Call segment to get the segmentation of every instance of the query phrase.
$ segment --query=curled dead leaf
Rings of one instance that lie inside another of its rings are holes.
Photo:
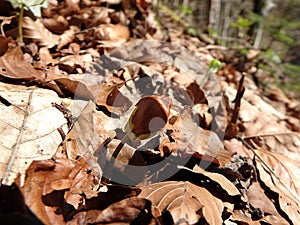
[[[14,79],[20,79],[37,81],[38,82],[43,83],[45,79],[45,75],[43,71],[35,69],[33,66],[24,59],[24,55],[19,45],[14,47],[9,47],[5,54],[0,58],[0,69],[1,67],[0,73],[2,76]]]
[[[140,139],[144,139],[148,138],[163,128],[166,124],[169,116],[172,103],[171,99],[167,97],[157,96],[145,96],[139,100],[132,112],[128,122],[125,127],[125,132],[131,133],[135,136]]]
[[[59,42],[57,48],[58,50],[65,46],[66,45],[72,42],[75,38],[75,32],[80,30],[75,26],[71,26],[70,29],[66,30],[63,34],[59,36]]]
[[[107,208],[102,211],[91,211],[87,216],[87,222],[94,224],[124,224],[122,225],[128,224],[128,225],[133,223],[140,224],[150,224],[150,221],[154,219],[151,214],[151,205],[149,201],[143,198],[131,197],[132,198],[127,198],[119,202],[114,203]],[[143,215],[139,218],[140,213]]]
[[[24,37],[33,39],[33,40],[38,42],[39,44],[40,45],[46,47],[51,48],[58,44],[59,42],[59,36],[52,33],[46,28],[45,27],[42,22],[38,19],[35,21],[33,20],[29,17],[24,17],[22,26],[24,30]]]
[[[99,29],[100,39],[106,41],[124,41],[124,42],[129,39],[130,36],[130,32],[128,27],[120,24],[106,24],[104,25],[99,27]]]

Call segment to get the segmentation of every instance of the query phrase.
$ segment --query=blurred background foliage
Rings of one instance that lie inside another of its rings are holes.
[[[240,49],[241,53],[246,53],[251,49],[257,49],[261,50],[259,67],[269,72],[269,75],[273,77],[273,81],[287,93],[290,89],[300,95],[300,0],[157,0],[156,5],[158,22],[163,15],[159,13],[162,12],[183,25],[188,33],[212,44],[219,44],[231,48]]]

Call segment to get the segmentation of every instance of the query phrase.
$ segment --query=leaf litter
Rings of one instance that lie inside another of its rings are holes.
[[[150,3],[143,1],[74,2],[68,1],[57,2],[44,9],[40,19],[24,17],[25,45],[21,45],[12,38],[1,37],[0,53],[1,99],[1,190],[19,188],[25,200],[20,202],[33,213],[11,207],[11,213],[16,212],[18,216],[10,220],[28,216],[45,224],[296,224],[300,220],[299,203],[299,183],[297,177],[299,173],[299,101],[287,97],[275,87],[265,97],[248,74],[243,74],[235,64],[226,58],[233,50],[207,44],[194,37],[187,36],[179,25],[175,30],[173,24],[166,20],[167,36],[154,22]],[[209,63],[213,58],[221,59],[223,67],[216,75],[209,74]],[[173,100],[169,108],[157,103],[161,97]],[[159,127],[148,127],[152,119],[164,121]],[[153,106],[153,99],[156,99],[156,114],[146,114]],[[11,19],[10,26],[1,26],[2,34],[15,25]],[[10,201],[10,196],[3,196],[4,201]]]

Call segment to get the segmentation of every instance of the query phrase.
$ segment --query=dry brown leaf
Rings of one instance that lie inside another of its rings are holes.
[[[73,129],[69,132],[65,141],[66,154],[69,159],[75,159],[79,156],[84,157],[87,161],[100,176],[102,175],[102,171],[101,166],[103,166],[104,158],[98,161],[98,157],[95,153],[102,145],[107,138],[111,139],[116,135],[111,126],[111,122],[110,118],[101,112],[97,112],[95,108],[95,104],[91,102],[86,103],[82,102],[83,103],[78,102],[73,105],[73,112],[79,113],[78,119],[76,121],[73,126]]]
[[[71,55],[65,56],[60,58],[59,63],[59,68],[69,73],[74,73],[74,72],[82,74],[84,71],[85,73],[85,69],[91,66],[93,62],[93,58],[92,58],[91,54],[87,53],[88,54],[80,55]],[[78,70],[80,71],[75,71]]]
[[[1,154],[0,175],[3,179],[2,183],[8,185],[12,184],[19,173],[21,174],[21,185],[24,180],[25,171],[33,160],[43,159],[47,159],[52,157],[57,147],[63,139],[59,131],[67,133],[66,121],[62,113],[52,106],[51,102],[61,102],[56,93],[50,90],[0,83],[1,96],[7,100],[11,105],[6,106],[0,103],[1,111],[0,127],[1,133],[0,150]]]
[[[300,145],[300,136],[298,132],[293,132],[289,129],[289,125],[285,122],[286,116],[277,111],[277,110],[265,101],[255,92],[251,90],[246,90],[243,98],[241,103],[240,112],[240,119],[243,123],[244,130],[243,135],[246,140],[253,140],[258,146],[284,155],[291,158],[299,161],[300,159],[299,149]],[[234,97],[234,91],[229,85],[226,89],[227,93],[231,101]]]
[[[59,36],[59,43],[57,47],[58,50],[65,46],[66,45],[72,42],[75,38],[75,34],[78,30],[79,31],[78,27],[74,26],[71,26],[69,30],[64,31],[64,33]]]
[[[127,198],[119,202],[114,203],[102,211],[97,211],[91,212],[87,215],[86,222],[90,224],[90,223],[95,224],[108,224],[112,225],[115,224],[124,225],[128,225],[133,223],[140,224],[150,224],[152,219],[151,210],[151,205],[149,201],[143,198],[131,197],[132,198]],[[139,214],[142,214],[142,218],[138,218]]]
[[[262,133],[257,135],[251,136],[247,136],[243,137],[245,141],[250,141],[256,147],[271,151],[272,152],[281,154],[296,161],[300,161],[300,133],[294,132],[282,132],[280,133],[272,133],[270,134],[266,133]]]
[[[36,41],[40,44],[39,45],[50,48],[54,47],[55,45],[59,44],[59,36],[52,33],[47,29],[44,26],[42,22],[38,19],[35,21],[34,21],[29,17],[24,17],[23,20],[23,24],[22,24],[24,31],[24,37],[32,39],[35,41]]]
[[[38,54],[41,60],[44,64],[57,64],[59,60],[60,59],[53,59],[53,57],[50,52],[50,50],[46,47],[41,47],[39,50]]]
[[[193,171],[197,173],[202,174],[213,180],[219,184],[230,196],[240,196],[241,194],[235,185],[224,176],[220,174],[216,173],[212,173],[204,170],[200,167],[197,164],[193,169]]]
[[[213,158],[216,158],[218,162],[224,164],[230,161],[231,154],[223,149],[223,145],[218,136],[213,131],[205,130],[198,126],[191,116],[193,116],[190,108],[185,108],[177,118],[173,124],[168,124],[166,128],[167,129],[172,131],[170,135],[176,142],[166,142],[162,143],[160,147],[161,151],[165,151],[167,149],[174,154],[178,154],[180,152],[191,154],[198,153],[201,155],[207,155]]]
[[[138,184],[143,183],[146,177],[148,170],[148,168],[143,158],[139,152],[134,148],[126,144],[122,146],[120,151],[116,157],[114,153],[119,145],[120,145],[121,141],[114,139],[96,152],[96,156],[98,157],[98,163],[102,165],[103,171],[103,176],[107,179],[109,179],[117,183],[128,185]],[[106,159],[105,164],[104,164],[103,160]],[[113,165],[111,164],[113,161]]]
[[[9,47],[9,43],[12,42],[12,38],[11,37],[7,38],[1,35],[0,36],[0,57],[1,57],[5,54]]]
[[[109,41],[113,41],[117,42],[120,41],[124,41],[124,42],[130,38],[130,32],[128,27],[120,24],[106,24],[104,25],[99,27],[99,31],[101,40]]]
[[[83,158],[77,161],[66,159],[34,161],[30,166],[26,172],[26,178],[25,183],[21,190],[24,196],[26,204],[37,217],[45,224],[65,224],[63,215],[74,210],[67,202],[69,202],[73,204],[75,208],[82,204],[84,199],[82,195],[84,193],[89,197],[96,196],[100,192],[99,187],[99,180],[91,170]],[[57,211],[60,206],[62,210],[58,214]]]
[[[121,80],[119,81],[115,79],[113,79],[106,83],[101,83],[99,86],[99,92],[95,101],[97,105],[106,107],[110,112],[113,112],[121,115],[131,107],[132,103],[130,100],[119,91],[120,86],[124,84]]]
[[[256,161],[260,179],[273,191],[279,195],[277,200],[279,203],[281,208],[288,216],[291,221],[296,225],[300,219],[300,180],[299,182],[300,167],[298,162],[276,153],[274,153],[263,151],[255,151],[260,157],[263,161],[257,158],[254,160]],[[271,173],[270,169],[273,171]]]
[[[142,192],[140,193],[138,197],[145,198],[152,202],[152,212],[155,217],[159,217],[168,211],[169,211],[173,218],[174,224],[183,223],[190,224],[194,224],[198,222],[201,218],[205,218],[206,221],[210,224],[222,224],[222,217],[223,205],[221,200],[214,197],[209,191],[202,187],[197,186],[189,182],[183,182],[170,181],[166,182],[162,182],[145,186],[141,188]]]
[[[276,221],[276,224],[284,224],[288,224],[288,222],[282,218],[282,217],[278,212],[270,198],[268,198],[264,192],[264,191],[260,186],[258,182],[253,182],[247,191],[247,195],[249,202],[252,206],[256,208],[260,208],[265,214],[269,214],[273,216],[269,218],[263,218],[266,219],[269,223],[272,217],[272,222],[271,224],[275,224],[274,222]]]
[[[57,33],[61,33],[67,29],[69,25],[68,20],[64,17],[61,15],[57,15],[53,14],[51,18],[41,18],[43,25],[48,29],[53,32]]]
[[[260,225],[262,224],[258,221],[253,221],[250,214],[241,210],[234,210],[232,214],[228,220],[230,223],[228,224],[235,224],[252,225]],[[227,224],[229,223],[224,223]]]
[[[76,98],[79,98],[87,100],[91,100],[95,99],[95,95],[91,91],[92,87],[95,86],[98,88],[98,85],[86,83],[81,74],[73,74],[67,75],[63,73],[62,72],[62,71],[55,67],[51,67],[47,77],[47,83],[45,84],[49,85],[54,82],[53,86],[57,88],[57,85],[61,86],[66,90],[75,95]]]
[[[2,76],[10,78],[17,79],[31,80],[43,83],[45,78],[45,73],[40,70],[35,69],[31,64],[25,61],[23,53],[19,45],[14,47],[9,47],[7,51],[0,59],[0,69],[1,67],[0,73]]]
[[[293,223],[297,223],[299,221],[300,213],[299,209],[300,203],[300,185],[298,177],[300,173],[300,168],[298,162],[284,156],[280,154],[267,151],[261,148],[257,149],[253,149],[250,145],[245,142],[246,146],[245,148],[241,143],[234,139],[233,138],[230,142],[226,141],[225,144],[226,148],[235,151],[239,154],[243,156],[249,157],[255,160],[255,164],[258,171],[258,177],[265,186],[264,188],[266,193],[273,192],[273,196],[271,199],[276,208],[280,212],[285,212],[286,214]],[[253,150],[255,153],[254,155]]]
[[[26,172],[26,179],[25,184],[21,189],[25,198],[25,202],[36,216],[46,225],[59,224],[87,224],[86,220],[109,220],[113,221],[124,215],[119,212],[124,212],[133,213],[131,217],[128,213],[126,219],[133,220],[141,210],[144,213],[143,209],[150,211],[150,203],[142,199],[133,198],[130,202],[131,197],[135,197],[140,191],[140,189],[121,186],[104,186],[99,183],[100,179],[94,172],[92,168],[88,165],[85,159],[81,158],[76,160],[64,159],[34,161]],[[120,201],[128,197],[130,200]]]

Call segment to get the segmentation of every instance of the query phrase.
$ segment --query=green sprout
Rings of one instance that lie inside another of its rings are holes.
[[[211,73],[215,73],[220,70],[222,69],[222,64],[219,60],[215,59],[211,60],[211,61],[209,65],[209,72]]]
[[[21,42],[23,42],[23,36],[22,27],[24,12],[25,8],[26,10],[30,10],[35,16],[40,17],[41,15],[41,8],[47,8],[47,1],[43,0],[8,0],[13,6],[15,8],[19,8],[20,10],[18,14],[19,14],[18,26],[19,40]]]

